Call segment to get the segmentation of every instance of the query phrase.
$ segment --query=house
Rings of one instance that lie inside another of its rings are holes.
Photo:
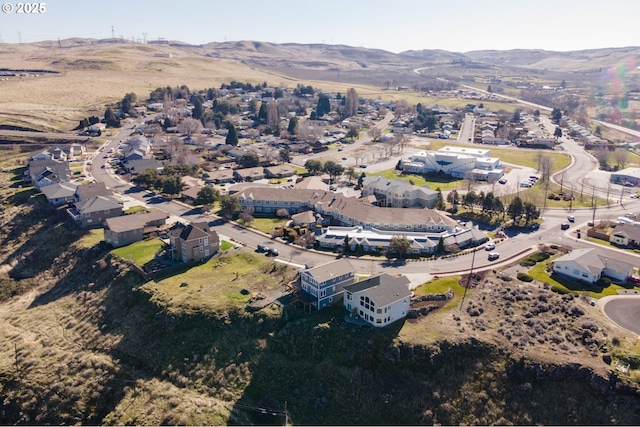
[[[606,276],[618,281],[626,281],[632,274],[632,265],[619,260],[614,257],[608,257],[600,253],[597,248],[575,249],[574,250],[553,261],[553,273],[563,275],[573,279],[590,283],[596,283],[601,277]]]
[[[46,160],[33,160],[29,162],[29,167],[23,178],[24,182],[32,183],[37,190],[48,185],[63,182],[69,182],[71,179],[71,171],[68,162],[59,161],[51,159]]]
[[[208,258],[218,252],[219,248],[219,237],[217,233],[211,230],[206,222],[201,223],[193,223],[186,226],[179,223],[174,226],[170,232],[170,244],[173,258],[185,262],[194,260],[198,261]]]
[[[194,203],[197,198],[198,198],[198,194],[203,187],[199,186],[191,186],[181,191],[182,198],[192,203]]]
[[[149,213],[125,215],[117,217],[109,218],[105,219],[104,238],[105,242],[115,247],[124,246],[142,240],[147,234],[158,230],[158,228],[165,224],[166,220],[169,216],[163,212],[155,211]]]
[[[319,215],[310,210],[306,211],[300,212],[291,216],[293,226],[305,226],[311,229],[317,224],[324,225],[328,225],[328,221],[324,220],[321,215]]]
[[[238,169],[234,170],[234,177],[236,181],[253,181],[265,178],[264,171],[264,167],[254,167],[250,168]]]
[[[631,167],[633,168],[628,168],[615,172],[611,172],[610,179],[611,183],[617,184],[621,184],[627,186],[640,186],[640,168]]]
[[[640,246],[640,228],[633,224],[620,224],[615,227],[615,229],[611,232],[609,240],[610,242],[620,246],[631,247],[636,247]]]
[[[348,259],[344,258],[315,267],[305,269],[300,272],[300,281],[302,290],[311,296],[311,305],[319,310],[341,299],[343,294],[343,287],[355,283],[355,269]]]
[[[264,167],[264,175],[268,178],[281,178],[290,177],[296,174],[296,170],[287,165],[279,165],[275,166]]]
[[[50,204],[54,206],[60,206],[64,204],[71,203],[75,202],[76,185],[70,183],[64,182],[53,184],[41,188],[41,191],[45,196]]]
[[[149,169],[160,170],[164,168],[163,164],[159,162],[154,159],[148,158],[142,159],[131,159],[127,161],[124,165],[124,169],[129,173],[136,175],[145,171]]]
[[[409,310],[411,293],[409,287],[410,281],[404,276],[384,273],[344,287],[343,305],[352,317],[360,318],[375,327],[383,327],[405,317]]]
[[[123,208],[122,201],[112,196],[96,196],[80,201],[75,204],[75,208],[66,210],[72,218],[82,227],[94,227],[101,226],[105,219],[123,215]]]
[[[224,169],[205,173],[202,176],[206,183],[213,183],[217,184],[228,183],[234,182],[234,171],[230,169]]]
[[[113,195],[112,191],[106,187],[105,182],[94,182],[86,184],[77,186],[75,191],[74,196],[76,202],[81,202],[97,196],[103,196],[108,197]]]

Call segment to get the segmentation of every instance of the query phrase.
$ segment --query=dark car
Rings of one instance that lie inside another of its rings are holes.
[[[561,229],[563,230],[567,230],[570,226],[570,224],[568,223],[562,223],[561,225]]]
[[[538,230],[540,228],[540,224],[538,223],[533,223],[533,225],[532,223],[530,227],[531,229],[532,230]]]

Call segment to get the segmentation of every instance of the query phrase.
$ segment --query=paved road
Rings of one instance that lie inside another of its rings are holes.
[[[638,296],[617,296],[605,302],[603,307],[603,311],[608,318],[617,325],[640,336],[640,295]]]

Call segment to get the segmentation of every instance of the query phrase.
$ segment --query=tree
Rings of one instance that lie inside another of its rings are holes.
[[[444,239],[442,236],[440,236],[438,244],[436,250],[439,255],[443,254],[445,250]]]
[[[162,130],[161,126],[157,123],[152,123],[145,126],[144,125],[144,129],[143,134],[148,137],[152,138],[156,135],[163,131]]]
[[[352,141],[357,138],[358,138],[359,134],[357,127],[352,125],[353,126],[350,126],[348,131],[346,135],[346,137],[352,140]]]
[[[518,218],[523,214],[524,210],[523,203],[519,196],[516,196],[511,202],[508,207],[507,212],[514,222],[516,221],[516,218]]]
[[[291,161],[291,155],[289,151],[285,148],[281,148],[279,151],[279,156],[278,156],[281,163],[287,163]]]
[[[187,139],[190,139],[192,134],[201,133],[203,126],[200,120],[193,118],[184,118],[178,125],[178,131],[183,134],[187,134]]]
[[[450,191],[447,196],[447,201],[453,205],[455,209],[455,206],[459,204],[459,195],[457,191],[458,190],[453,189],[455,190]]]
[[[220,213],[224,218],[229,219],[233,216],[234,213],[240,211],[241,206],[237,198],[229,195],[222,195],[220,198]]]
[[[258,121],[262,124],[266,124],[267,122],[267,118],[268,114],[267,110],[267,106],[266,102],[262,102],[259,110],[258,117]]]
[[[323,164],[318,160],[313,159],[309,159],[305,162],[304,166],[311,175],[315,175],[322,170]]]
[[[411,250],[411,244],[406,236],[393,236],[390,241],[388,248],[388,252],[396,255],[396,257],[400,259],[404,259]]]
[[[243,224],[248,226],[253,222],[255,218],[253,216],[254,211],[254,207],[252,206],[247,206],[242,212],[239,216],[239,219],[241,219],[243,223]]]
[[[363,182],[366,176],[366,175],[363,171],[358,178],[357,186],[358,188],[362,188]]]
[[[259,158],[257,154],[257,153],[250,151],[244,154],[238,158],[237,162],[241,167],[246,168],[255,167],[259,165]]]
[[[515,123],[519,123],[521,118],[521,111],[518,109],[516,109],[513,115],[512,122]]]
[[[219,191],[209,186],[205,186],[198,191],[197,196],[195,202],[198,205],[211,205],[217,201],[220,197]]]
[[[347,90],[346,96],[344,102],[345,107],[343,112],[346,117],[351,117],[356,115],[358,110],[359,104],[359,97],[354,87]]]
[[[624,169],[628,160],[628,153],[626,149],[622,148],[617,148],[614,152],[614,158],[618,169]]]
[[[355,176],[355,169],[353,166],[349,166],[347,167],[346,167],[344,172],[347,177],[347,178],[350,182]]]
[[[561,137],[562,135],[562,129],[558,126],[556,126],[553,136],[557,138]]]
[[[234,125],[232,123],[228,122],[227,121],[227,126],[228,132],[226,137],[225,142],[227,145],[236,146],[238,145],[238,137],[237,132]]]
[[[132,92],[133,93],[127,93],[123,98],[120,104],[120,109],[122,113],[128,113],[132,110],[134,105],[137,101],[137,96],[136,94]]]
[[[593,150],[594,155],[598,161],[601,167],[601,168],[606,170],[608,168],[608,164],[610,153],[607,147],[603,147],[599,147]]]
[[[529,202],[525,202],[523,206],[525,218],[525,224],[528,224],[531,219],[535,219],[539,217],[540,212],[535,205]]]
[[[329,112],[331,107],[329,98],[325,95],[324,94],[320,94],[318,100],[317,106],[316,107],[316,111],[317,117],[321,117],[325,114]]]
[[[477,197],[476,193],[473,191],[468,191],[463,197],[462,201],[462,205],[467,208],[470,208],[472,213],[473,212],[473,208],[475,203],[476,203]]]
[[[183,184],[180,175],[173,175],[168,177],[164,177],[161,182],[162,192],[169,195],[175,195],[179,194],[182,190]]]
[[[198,96],[193,96],[192,99],[192,103],[194,107],[192,110],[192,117],[195,119],[200,120],[202,117],[203,111],[203,107],[202,102]]]
[[[296,135],[298,126],[298,118],[294,116],[289,121],[288,127],[287,130],[288,131],[290,135]]]
[[[288,210],[284,208],[281,208],[276,211],[276,216],[279,218],[289,218],[290,214]]]
[[[328,174],[331,181],[335,178],[341,175],[344,171],[344,167],[341,165],[331,160],[328,160],[322,167],[322,171],[323,171]]]
[[[446,208],[442,192],[439,187],[435,189],[437,193],[437,198],[435,203],[434,208],[438,210],[444,211]]]
[[[562,117],[562,113],[560,109],[554,107],[551,114],[551,118],[554,123],[559,123]]]
[[[276,101],[272,101],[267,104],[267,125],[273,130],[279,129],[279,119],[280,121],[278,110],[278,105]]]
[[[488,85],[487,90],[487,92],[492,93],[493,93],[493,91],[491,85]]]
[[[106,125],[108,127],[120,127],[120,120],[116,118],[115,114],[112,109],[111,106],[107,106],[107,107],[104,114]]]

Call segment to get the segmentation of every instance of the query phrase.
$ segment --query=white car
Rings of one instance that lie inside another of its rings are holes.
[[[485,246],[485,250],[488,251],[494,250],[496,246],[494,242],[490,242]]]
[[[636,216],[637,215],[631,212],[629,212],[625,214],[625,217],[630,218],[635,218]]]
[[[496,252],[492,252],[488,254],[488,260],[491,261],[498,259],[500,255]]]

